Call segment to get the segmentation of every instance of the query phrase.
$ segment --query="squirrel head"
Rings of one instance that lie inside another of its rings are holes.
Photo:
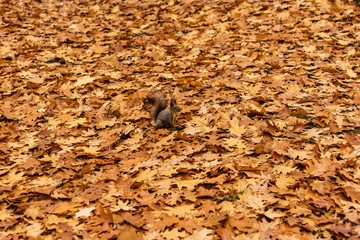
[[[177,104],[176,99],[172,98],[170,101],[170,108],[172,112],[176,113],[181,111],[181,109]]]

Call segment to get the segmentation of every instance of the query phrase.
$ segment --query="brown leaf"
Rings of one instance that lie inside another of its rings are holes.
[[[347,196],[351,198],[351,200],[356,202],[359,203],[360,203],[360,189],[356,188],[352,186],[346,186],[342,188],[344,189]]]
[[[137,231],[136,228],[126,225],[125,226],[123,230],[117,235],[117,239],[120,240],[142,240],[143,238],[143,236],[140,231]]]
[[[353,229],[348,225],[350,224],[333,224],[332,226],[331,224],[330,230],[334,232],[336,234],[341,234],[346,237],[349,237],[353,235],[354,233]]]

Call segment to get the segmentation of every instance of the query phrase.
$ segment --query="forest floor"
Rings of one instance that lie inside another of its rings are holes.
[[[10,0],[0,2],[0,239],[199,239],[203,240],[224,239],[358,239],[360,232],[360,67],[360,7],[353,2],[319,0],[275,1],[224,0],[220,1],[150,1]],[[155,130],[150,114],[152,104],[148,97],[151,92],[159,89],[168,96],[175,97],[181,108],[176,128]]]

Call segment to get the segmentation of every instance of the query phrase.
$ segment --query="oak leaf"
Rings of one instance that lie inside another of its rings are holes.
[[[40,236],[45,230],[44,226],[38,222],[35,222],[29,221],[30,225],[24,227],[23,231],[26,232],[27,236],[30,236],[36,238]]]
[[[78,87],[84,85],[85,85],[94,81],[95,79],[95,77],[87,76],[83,76],[79,78],[78,78],[76,82],[74,83],[73,87]]]
[[[91,216],[91,212],[95,209],[94,205],[93,207],[83,208],[79,209],[79,211],[75,213],[75,218],[84,217],[89,217]]]
[[[351,198],[351,200],[356,202],[359,203],[360,203],[360,188],[357,186],[353,186],[349,184],[346,184],[348,185],[342,188],[344,189],[347,196]]]
[[[184,231],[179,231],[179,229],[175,228],[171,230],[167,230],[161,234],[165,239],[174,240],[176,240],[187,237],[189,235]]]
[[[349,222],[348,224],[333,224],[330,228],[330,230],[337,234],[341,234],[346,237],[349,237],[354,234],[354,232],[351,226],[349,226]]]
[[[280,188],[281,189],[288,189],[297,182],[296,181],[296,180],[290,176],[286,176],[285,174],[281,174],[279,175],[281,176],[277,177],[276,182],[276,186]]]

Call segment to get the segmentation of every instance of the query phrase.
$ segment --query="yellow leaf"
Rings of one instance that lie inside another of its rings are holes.
[[[271,219],[282,217],[286,214],[284,213],[279,211],[275,211],[272,209],[270,209],[264,213],[264,215]]]
[[[84,153],[94,154],[101,150],[101,147],[90,146],[88,147],[84,147],[80,148],[84,151]]]
[[[0,53],[2,56],[3,57],[7,56],[9,53],[13,52],[11,47],[8,45],[6,46],[1,46],[0,49]]]
[[[14,185],[23,179],[24,172],[18,172],[17,174],[16,170],[14,170],[3,176],[1,176],[0,181],[0,185],[3,186],[12,186]]]
[[[236,148],[241,149],[245,149],[247,146],[245,141],[237,138],[228,138],[223,140],[225,145],[227,146]]]
[[[127,211],[131,211],[136,209],[134,207],[130,202],[130,200],[123,200],[125,201],[118,199],[115,205],[112,205],[110,209],[113,212],[117,212],[121,210]]]
[[[24,214],[26,217],[31,218],[34,220],[39,216],[39,207],[29,207],[25,210]]]
[[[83,125],[83,124],[87,123],[88,120],[85,118],[76,118],[76,119],[66,122],[66,124],[65,125],[70,127],[71,128],[79,125]]]
[[[313,45],[306,47],[307,46],[303,47],[303,48],[306,53],[312,53],[316,51],[316,46]]]
[[[280,175],[276,180],[276,186],[280,188],[280,189],[284,189],[284,190],[288,189],[288,186],[290,186],[296,183],[296,180],[290,177],[285,175],[286,174],[280,174]]]
[[[246,132],[245,127],[244,125],[240,126],[239,125],[239,119],[234,117],[230,122],[231,127],[230,129],[230,133],[237,135],[239,137],[240,137]]]
[[[168,215],[170,215],[174,214],[180,217],[187,217],[191,215],[194,211],[194,205],[192,204],[187,204],[183,205],[179,205],[172,207],[164,207],[164,209]]]
[[[349,67],[346,71],[346,74],[351,78],[356,78],[357,77],[357,73],[356,73],[350,68]]]
[[[324,32],[319,32],[321,33],[317,33],[314,35],[324,39],[329,40],[331,40],[331,36],[328,34]]]
[[[282,173],[286,174],[295,170],[295,169],[291,167],[287,167],[282,165],[275,165],[273,169],[275,170],[277,174]]]
[[[96,208],[93,206],[91,207],[78,209],[80,210],[75,214],[75,218],[84,217],[89,217],[91,216],[91,212]]]
[[[95,79],[94,77],[88,76],[83,76],[79,78],[77,78],[79,79],[75,82],[74,87],[76,87],[80,86],[85,85],[94,81]]]
[[[99,128],[104,128],[106,127],[116,125],[114,124],[118,123],[118,120],[116,118],[112,118],[114,119],[100,121],[98,125],[99,125]]]
[[[154,177],[155,176],[157,175],[157,171],[153,170],[149,168],[148,168],[144,170],[140,170],[140,171],[136,176],[134,179],[135,182],[140,182],[145,180],[146,181],[151,181]]]
[[[250,191],[252,190],[246,189],[243,194],[239,196],[240,200],[241,200],[245,203],[250,207],[254,209],[261,209],[263,208],[265,204],[263,200],[262,196],[258,195],[255,194]]]
[[[107,65],[113,68],[119,67],[119,62],[117,57],[114,53],[113,55],[106,56],[102,58],[102,62],[103,62]]]
[[[66,213],[70,211],[71,212],[75,210],[77,210],[80,205],[79,204],[75,204],[67,202],[61,202],[60,206],[56,208],[53,212],[55,214],[62,214]]]
[[[11,217],[15,217],[14,216],[11,212],[11,211],[6,210],[8,209],[1,209],[0,212],[0,221],[4,221],[11,218]]]
[[[172,132],[171,134],[166,137],[162,139],[154,145],[157,147],[171,144],[172,141],[176,132]]]
[[[187,180],[179,181],[176,183],[178,186],[179,190],[180,190],[184,187],[191,191],[194,190],[195,187],[199,184],[203,182],[203,180],[196,179],[194,180]]]
[[[343,40],[338,40],[337,42],[341,45],[346,46],[350,45],[351,43],[351,41]]]
[[[30,222],[31,225],[25,227],[23,230],[26,232],[27,236],[30,236],[35,238],[39,236],[44,230],[44,229],[43,225],[37,222]]]
[[[256,96],[259,92],[260,91],[262,86],[264,85],[262,84],[257,84],[251,87],[249,87],[248,91],[251,96]]]
[[[164,238],[165,239],[174,240],[178,240],[178,239],[187,237],[188,235],[185,231],[179,232],[179,229],[175,228],[171,230],[166,230],[166,231],[162,233],[162,235]]]

